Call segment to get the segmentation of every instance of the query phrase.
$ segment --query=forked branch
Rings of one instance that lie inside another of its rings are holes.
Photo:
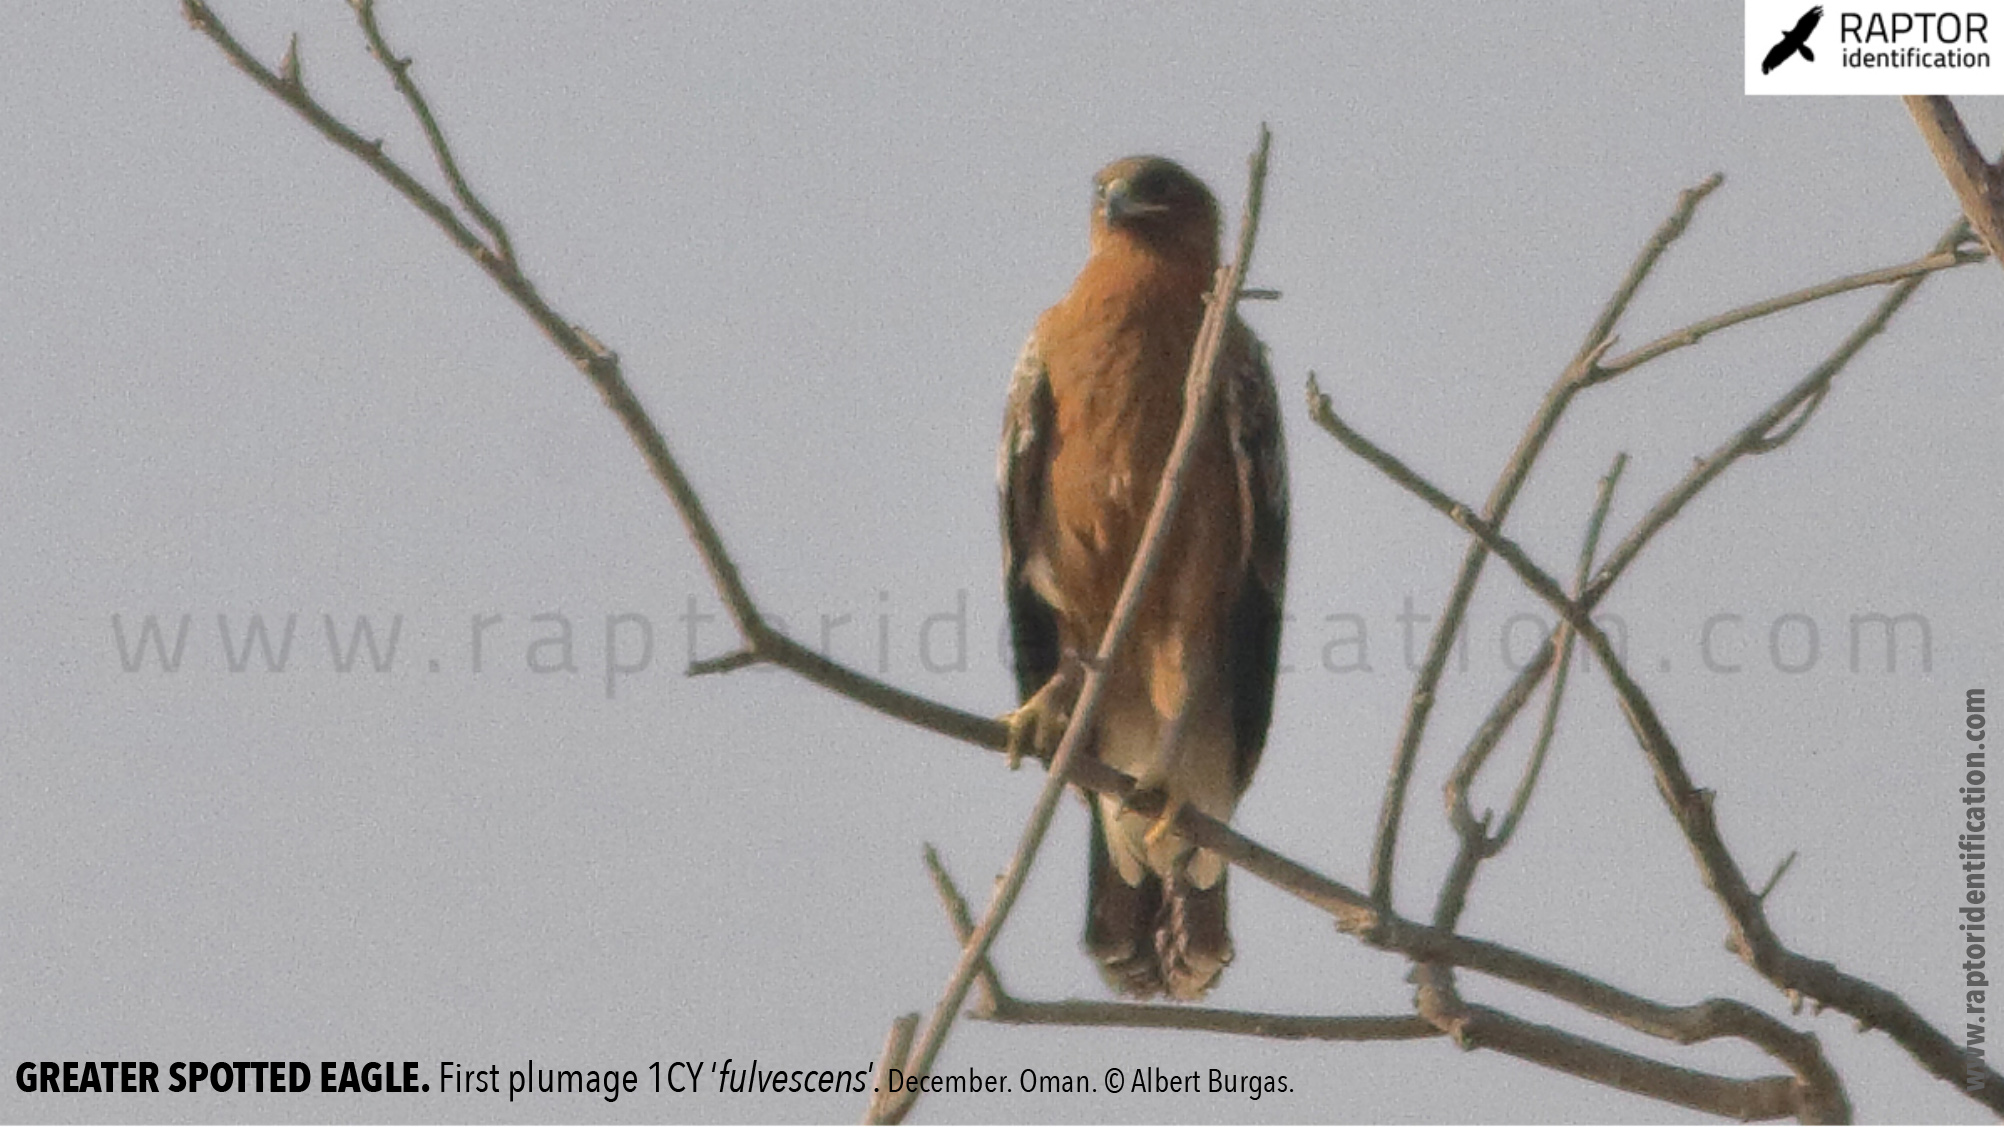
[[[1966,129],[1950,98],[1940,95],[1915,95],[1903,99],[1915,123],[1960,203],[1964,215],[1994,256],[2004,265],[2004,158],[1995,164],[1988,163]]]

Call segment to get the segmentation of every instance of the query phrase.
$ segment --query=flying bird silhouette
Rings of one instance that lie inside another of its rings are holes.
[[[1814,55],[1806,43],[1822,17],[1823,9],[1820,5],[1810,8],[1768,53],[1763,60],[1762,73],[1767,75],[1799,51],[1806,61],[1814,62]]]
[[[1027,729],[1036,744],[1063,727],[1080,686],[1065,670],[1098,648],[1134,556],[1184,410],[1184,380],[1219,257],[1217,203],[1199,179],[1164,157],[1134,157],[1112,163],[1096,176],[1089,256],[1069,294],[1041,317],[1013,372],[999,468],[1007,588],[1022,709],[1010,717],[1012,755]],[[1279,409],[1263,346],[1236,316],[1228,325],[1215,376],[1223,393],[1200,438],[1166,552],[1137,612],[1126,655],[1111,671],[1089,749],[1099,759],[1166,793],[1171,809],[1186,804],[1221,820],[1230,818],[1261,756],[1272,711],[1286,561],[1287,481]],[[1085,945],[1113,989],[1133,997],[1199,998],[1233,958],[1226,916],[1226,862],[1169,829],[1173,813],[1151,820],[1101,796],[1089,801],[1093,819]]]

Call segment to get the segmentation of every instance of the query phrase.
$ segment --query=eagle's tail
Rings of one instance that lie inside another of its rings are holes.
[[[1092,805],[1088,906],[1084,946],[1100,965],[1101,976],[1116,992],[1143,1000],[1162,992],[1184,1002],[1202,997],[1215,983],[1234,955],[1227,924],[1226,876],[1207,889],[1196,888],[1178,875],[1167,880],[1145,871],[1139,885],[1128,885],[1115,865],[1106,846],[1098,803]]]

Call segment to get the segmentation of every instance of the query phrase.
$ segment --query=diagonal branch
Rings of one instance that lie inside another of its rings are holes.
[[[996,749],[1002,748],[1006,732],[997,721],[920,697],[824,657],[771,627],[761,614],[702,501],[669,448],[666,439],[626,381],[617,354],[545,303],[512,256],[486,246],[446,203],[384,151],[382,142],[367,140],[320,105],[303,86],[293,50],[281,76],[244,49],[204,0],[184,0],[184,16],[247,76],[291,108],[336,146],[354,155],[442,229],[523,310],[551,342],[587,377],[625,428],[655,479],[669,496],[703,564],[746,645],[739,665],[756,661],[777,664],[858,703],[939,734]],[[456,164],[442,133],[430,133],[441,161]],[[386,62],[402,86],[413,83],[406,72]],[[398,58],[385,42],[378,58]]]

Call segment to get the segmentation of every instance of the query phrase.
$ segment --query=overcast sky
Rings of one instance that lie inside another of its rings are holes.
[[[427,220],[226,63],[169,5],[38,5],[0,39],[0,367],[9,406],[0,436],[0,1056],[20,1060],[413,1060],[436,1086],[438,1063],[638,1070],[675,1060],[862,1070],[897,1013],[931,1007],[957,953],[919,859],[931,841],[977,903],[1008,857],[1042,775],[880,717],[779,671],[685,680],[683,665],[735,642],[674,513],[598,395]],[[1627,344],[1767,295],[1920,256],[1954,216],[1954,201],[1896,99],[1745,98],[1739,5],[901,6],[384,4],[383,19],[545,296],[609,345],[683,459],[761,603],[803,641],[915,691],[989,715],[1010,707],[991,468],[1008,368],[1024,335],[1083,260],[1090,174],[1115,156],[1159,151],[1206,177],[1235,218],[1259,122],[1276,135],[1255,283],[1285,296],[1248,309],[1281,384],[1295,488],[1289,627],[1272,741],[1237,824],[1331,877],[1361,886],[1410,672],[1461,556],[1462,536],[1311,427],[1299,404],[1311,368],[1358,425],[1458,496],[1479,500],[1614,283],[1683,187],[1726,174],[1620,329]],[[1988,264],[1937,277],[1852,365],[1794,444],[1731,470],[1663,535],[1604,604],[1751,879],[1801,854],[1768,907],[1786,943],[1893,990],[1959,1037],[1958,796],[1963,691],[1998,685],[2000,272]],[[1671,1004],[1737,997],[1820,1036],[1863,1120],[1976,1121],[1983,1110],[1841,1014],[1788,1017],[1786,999],[1722,949],[1726,931],[1601,680],[1581,675],[1522,835],[1477,881],[1464,927]],[[962,1023],[940,1071],[1209,1070],[1286,1074],[1292,1093],[1272,1096],[927,1096],[920,1120],[1684,1120],[1681,1111],[1445,1041],[1341,1045]],[[1521,501],[1511,529],[1553,570],[1569,571],[1598,475],[1627,450],[1610,543],[1692,464],[1815,364],[1876,299],[1874,291],[1727,333],[1581,396]],[[861,1096],[718,1096],[707,1073],[701,1095],[519,1100],[498,1096],[0,1096],[0,1120],[855,1120]],[[1232,886],[1237,955],[1212,1004],[1328,1015],[1410,1012],[1405,963],[1334,933],[1327,918],[1242,875]],[[1398,908],[1425,919],[1452,850],[1438,786],[1461,745],[1549,614],[1492,567],[1419,763],[1399,866]],[[339,4],[218,4],[226,20],[268,62],[296,30],[310,89],[433,180],[420,137]],[[1085,812],[1068,800],[995,957],[1007,985],[1026,999],[1106,996],[1077,940],[1084,902]],[[1751,1077],[1780,1069],[1742,1044],[1668,1047],[1474,974],[1461,976],[1466,997],[1681,1064]],[[1889,671],[1876,633],[1851,664],[1854,615],[1921,615]],[[172,638],[190,621],[178,670],[132,658],[148,615]],[[251,615],[293,642],[282,673],[241,652]],[[348,657],[358,616],[398,646],[386,672]],[[1502,806],[1526,745],[1520,732],[1477,797]],[[2004,110],[1964,98],[1970,127],[1995,151]]]

